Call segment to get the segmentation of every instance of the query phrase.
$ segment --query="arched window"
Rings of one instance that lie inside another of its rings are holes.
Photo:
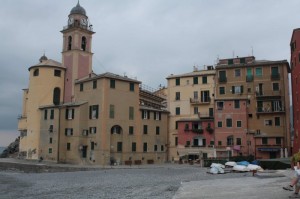
[[[86,37],[85,38],[83,35],[81,44],[81,48],[84,52],[86,49]]]
[[[68,38],[68,50],[71,50],[72,46],[72,37],[70,35]]]
[[[114,125],[111,129],[111,134],[121,134],[122,132],[122,128],[118,125]]]
[[[35,69],[33,73],[33,76],[39,76],[39,69]]]
[[[55,89],[54,87],[53,96],[53,104],[55,105],[59,105],[60,103],[60,88],[56,87]]]

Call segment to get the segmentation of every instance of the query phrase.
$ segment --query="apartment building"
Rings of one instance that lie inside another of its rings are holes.
[[[204,157],[213,157],[215,153],[213,146],[214,142],[214,94],[215,88],[214,83],[215,71],[212,66],[207,66],[206,70],[198,70],[195,66],[193,72],[179,75],[171,75],[167,77],[168,84],[167,88],[168,110],[170,111],[169,120],[169,160],[176,161],[180,158],[197,159]]]
[[[253,155],[257,158],[274,158],[283,156],[284,151],[290,152],[290,138],[289,93],[288,74],[290,70],[287,60],[278,61],[256,60],[254,56],[249,57],[240,57],[229,59],[221,59],[216,66],[216,76],[215,115],[215,130],[217,154],[219,156]]]

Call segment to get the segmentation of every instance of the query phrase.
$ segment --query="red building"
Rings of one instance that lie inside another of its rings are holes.
[[[299,134],[300,124],[299,119],[300,111],[299,113],[300,103],[300,52],[300,28],[298,28],[293,30],[293,32],[290,44],[291,52],[291,58],[290,62],[291,66],[291,73],[292,93],[293,117],[294,136],[293,147],[293,153],[299,152],[300,148],[300,140],[298,132]]]

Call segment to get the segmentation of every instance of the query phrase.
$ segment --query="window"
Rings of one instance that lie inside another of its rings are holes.
[[[54,118],[54,109],[51,109],[50,112],[50,119],[53,120]]]
[[[180,84],[180,78],[176,78],[175,81],[176,86],[179,86]]]
[[[202,84],[207,84],[207,76],[202,76]]]
[[[48,151],[49,154],[52,154],[52,148],[49,148]]]
[[[117,125],[114,125],[111,129],[111,134],[121,134],[122,133],[122,129],[121,126]]]
[[[53,140],[51,136],[49,139],[49,142],[51,145]]]
[[[87,41],[86,43],[86,37],[83,36],[82,38],[81,45],[81,50],[85,51],[86,49],[86,45]]]
[[[232,119],[231,118],[227,118],[226,121],[226,127],[232,127]]]
[[[276,137],[276,145],[281,145],[281,140],[283,140],[279,137]]]
[[[225,87],[219,87],[219,94],[221,95],[225,94]]]
[[[73,128],[65,128],[65,135],[68,136],[72,136],[73,134]]]
[[[214,117],[214,109],[213,108],[209,108],[209,117]]]
[[[222,126],[222,121],[218,121],[217,126],[217,127],[221,128]]]
[[[90,106],[89,118],[92,119],[98,119],[99,105],[94,105]]]
[[[154,120],[161,120],[161,112],[155,112],[154,115]]]
[[[227,80],[226,75],[226,71],[219,71],[219,82],[226,82]]]
[[[194,114],[198,114],[199,110],[198,112],[198,107],[194,107]]]
[[[232,86],[232,94],[239,94],[243,93],[243,86]]]
[[[279,91],[279,83],[273,83],[273,91]]]
[[[91,144],[91,150],[93,151],[95,148],[95,142],[92,141]]]
[[[272,120],[265,120],[265,126],[272,126]]]
[[[240,77],[241,76],[241,72],[240,69],[235,69],[234,73],[235,77]]]
[[[234,100],[234,107],[235,109],[239,109],[240,107],[240,100]]]
[[[130,88],[129,89],[130,91],[134,91],[134,83],[130,83],[129,86]]]
[[[46,108],[44,111],[44,120],[47,120],[48,114],[48,110]]]
[[[198,99],[198,92],[196,91],[194,91],[194,99]]]
[[[143,125],[143,134],[148,134],[148,126],[147,125]]]
[[[147,143],[143,143],[143,152],[147,152]]]
[[[255,75],[260,77],[261,75],[262,77],[262,68],[255,68]]]
[[[122,152],[122,142],[117,142],[117,152]]]
[[[175,146],[178,146],[178,137],[175,137]]]
[[[70,120],[74,119],[74,109],[66,109],[66,112],[65,119]]]
[[[132,142],[132,152],[136,152],[136,142]]]
[[[222,141],[218,141],[218,146],[222,146]]]
[[[94,80],[93,83],[93,89],[96,89],[97,87],[97,80]]]
[[[97,130],[97,128],[95,127],[90,127],[90,134],[96,134]]]
[[[110,105],[109,113],[109,117],[112,119],[114,118],[114,114],[115,110],[114,109],[114,105]]]
[[[198,84],[198,77],[193,77],[193,84]]]
[[[232,65],[234,63],[233,60],[234,59],[228,59],[228,65]]]
[[[236,126],[239,128],[243,127],[242,126],[242,121],[236,121]]]
[[[54,87],[53,94],[53,104],[55,105],[59,105],[60,103],[60,88],[56,87],[55,89]]]
[[[268,138],[264,137],[263,139],[262,137],[262,144],[267,145],[268,143]]]
[[[129,120],[133,120],[134,118],[134,107],[129,107]]]
[[[158,148],[157,145],[154,145],[154,151],[157,151]]]
[[[39,76],[39,69],[35,69],[33,73],[33,76]]]
[[[134,127],[133,126],[129,126],[129,135],[133,135],[134,133]]]
[[[71,50],[72,46],[72,37],[70,35],[68,38],[68,50]]]
[[[67,151],[70,151],[71,149],[71,143],[67,143]]]
[[[84,87],[83,83],[80,83],[80,91],[83,91]]]
[[[224,106],[224,102],[217,102],[217,110],[223,110]]]
[[[236,145],[241,145],[241,138],[236,138]]]
[[[161,146],[161,150],[163,153],[164,149],[164,146],[162,144]]]
[[[54,70],[54,76],[61,77],[61,70]]]
[[[275,126],[280,126],[280,117],[275,117]]]
[[[50,125],[49,128],[48,132],[49,130],[49,133],[51,133],[53,132],[53,125]]]
[[[180,107],[176,107],[176,110],[175,111],[176,115],[180,115]]]
[[[110,88],[115,88],[115,80],[111,79],[110,82]]]
[[[176,92],[175,95],[175,100],[180,100],[180,92]]]
[[[150,119],[150,111],[144,110],[142,110],[142,119]]]
[[[193,122],[192,125],[192,129],[197,130],[198,129],[202,129],[202,123],[200,122]]]
[[[242,64],[246,63],[246,62],[245,58],[240,58],[240,64]]]
[[[210,98],[209,91],[201,91],[201,102],[210,102]]]
[[[159,135],[160,133],[160,127],[158,126],[156,126],[156,135]]]
[[[235,144],[234,143],[233,136],[228,136],[227,139],[227,146],[231,146]]]

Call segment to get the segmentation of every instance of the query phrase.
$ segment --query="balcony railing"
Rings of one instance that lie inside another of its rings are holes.
[[[279,80],[280,78],[280,74],[278,73],[274,74],[271,74],[271,80]]]
[[[204,97],[202,100],[197,98],[190,98],[190,103],[193,104],[210,104],[211,100],[211,98],[209,97]]]
[[[255,93],[256,97],[265,97],[276,96],[280,96],[282,95],[282,91],[280,90],[275,91],[273,90],[257,90]]]
[[[273,107],[258,107],[257,109],[257,113],[281,113],[285,112],[285,110],[283,106],[281,107],[275,107],[277,108]]]

